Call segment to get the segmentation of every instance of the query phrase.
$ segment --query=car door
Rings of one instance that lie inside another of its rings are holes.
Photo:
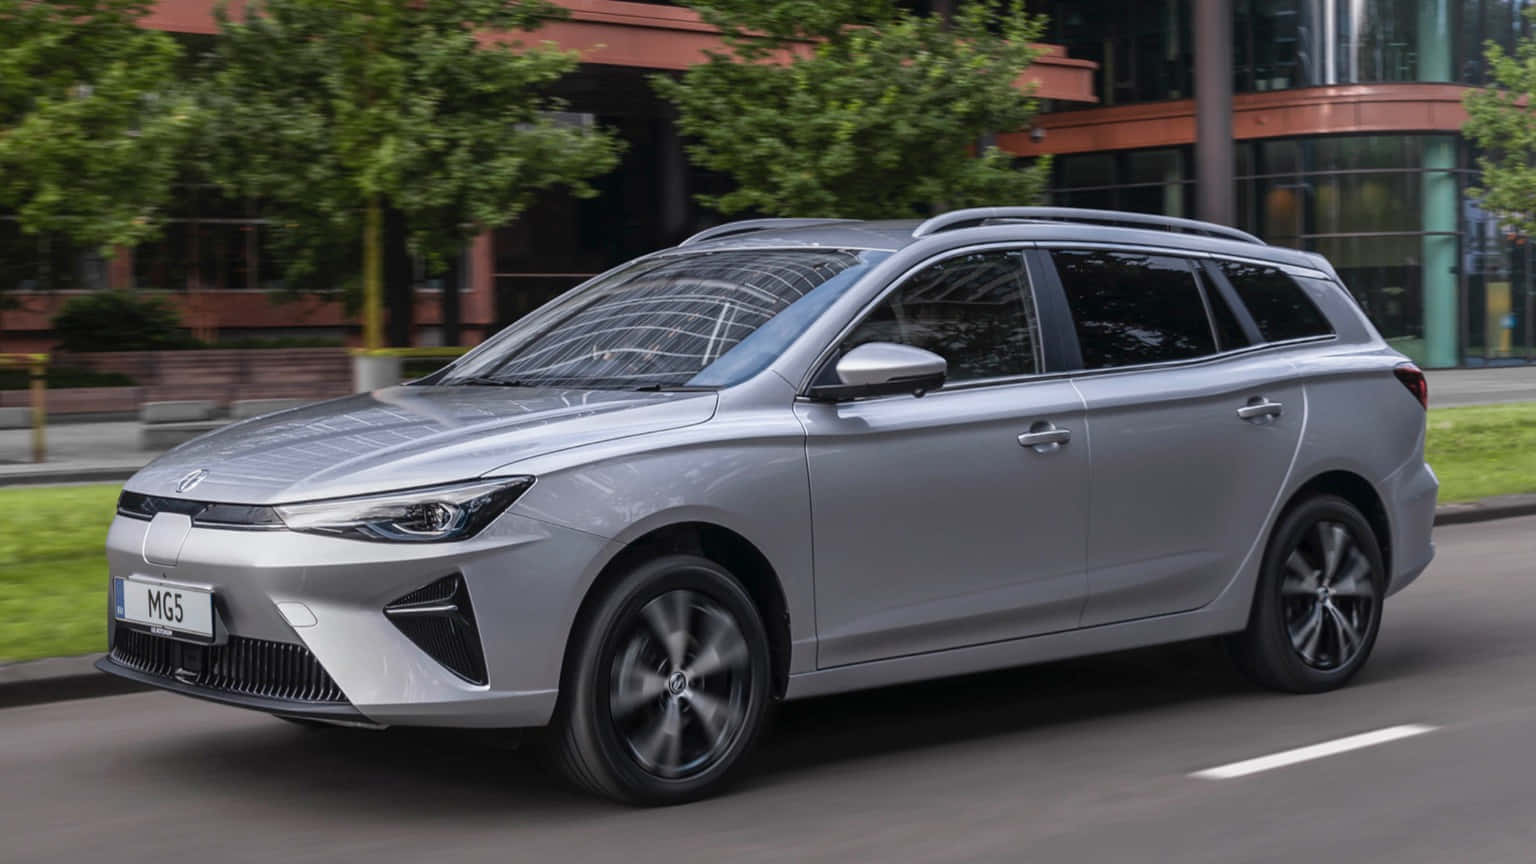
[[[841,341],[839,352],[870,341],[909,343],[946,357],[949,377],[944,388],[924,396],[896,395],[836,403],[801,401],[796,408],[806,432],[811,488],[819,666],[824,668],[1068,629],[1076,626],[1085,594],[1083,563],[1087,524],[1087,468],[1082,401],[1068,380],[1042,378],[1042,349],[1036,313],[1019,249],[960,253],[926,265],[895,285]]]
[[[1089,626],[1196,609],[1216,599],[1255,549],[1293,460],[1307,412],[1302,390],[1283,354],[1260,347],[1250,318],[1213,284],[1203,284],[1191,260],[1169,255],[1095,249],[1057,249],[1050,252],[1072,316],[1084,368],[1073,380],[1085,402],[1091,459],[1087,571],[1088,597],[1081,624]]]

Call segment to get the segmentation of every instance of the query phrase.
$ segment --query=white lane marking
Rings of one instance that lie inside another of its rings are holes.
[[[1218,780],[1235,778],[1369,747],[1434,731],[1438,727],[1419,724],[1408,724],[1390,727],[1220,766],[1198,771],[1188,775],[1193,778]]]

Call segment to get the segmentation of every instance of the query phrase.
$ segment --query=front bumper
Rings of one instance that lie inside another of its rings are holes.
[[[565,644],[574,615],[606,541],[508,512],[474,539],[454,544],[387,544],[279,531],[252,531],[191,527],[173,557],[152,537],[155,523],[121,516],[114,520],[106,543],[111,577],[146,578],[201,587],[214,593],[217,637],[213,649],[188,644],[186,651],[228,651],[231,644],[260,643],[292,665],[309,656],[335,687],[340,699],[313,700],[251,684],[252,679],[200,678],[200,669],[165,662],[148,669],[115,651],[98,665],[105,672],[172,691],[285,716],[369,724],[508,727],[544,725],[554,709]],[[485,665],[485,683],[470,682],[425,651],[383,613],[387,604],[454,573],[461,577],[472,598]],[[117,650],[119,627],[126,638],[149,639],[109,619],[110,644]]]

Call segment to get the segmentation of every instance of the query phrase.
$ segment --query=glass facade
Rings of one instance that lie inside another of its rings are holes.
[[[1399,82],[1452,82],[1479,84],[1484,82],[1483,44],[1490,40],[1509,48],[1528,26],[1520,12],[1533,0],[1233,0],[1234,90],[1240,93],[1337,84]],[[1066,45],[1069,56],[1099,62],[1095,91],[1102,105],[1192,97],[1192,25],[1190,0],[1145,0],[1133,4],[1117,0],[1036,0],[1030,7],[1051,17],[1046,41]]]
[[[1534,360],[1532,257],[1524,242],[1506,235],[1498,223],[1465,197],[1464,190],[1475,183],[1465,145],[1454,135],[1357,135],[1274,139],[1238,143],[1236,190],[1240,226],[1272,243],[1320,252],[1328,257],[1386,338],[1416,361],[1428,366],[1483,365]],[[1060,156],[1056,160],[1052,203],[1187,216],[1194,178],[1191,147]],[[1146,165],[1161,165],[1169,171],[1155,175]]]

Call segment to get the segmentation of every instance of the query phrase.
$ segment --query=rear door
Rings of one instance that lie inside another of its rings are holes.
[[[1211,602],[1228,585],[1258,542],[1293,460],[1306,414],[1302,390],[1283,354],[1258,346],[1254,325],[1221,286],[1200,276],[1201,266],[1177,255],[1095,249],[1053,249],[1050,254],[1067,299],[1085,368],[1072,381],[1084,398],[1091,451],[1089,541],[1086,561],[1088,597],[1081,624],[1088,626],[1191,610]]]
[[[872,340],[910,344],[938,353],[948,361],[948,381],[942,389],[919,398],[896,395],[839,403],[801,401],[796,410],[806,430],[813,516],[819,666],[823,668],[1070,629],[1078,622],[1083,602],[1088,466],[1082,401],[1066,377],[1043,378],[1041,336],[1020,250],[1001,249],[953,254],[916,271],[883,297],[840,343],[840,352]],[[1025,436],[1044,432],[1057,440],[1045,444]]]

